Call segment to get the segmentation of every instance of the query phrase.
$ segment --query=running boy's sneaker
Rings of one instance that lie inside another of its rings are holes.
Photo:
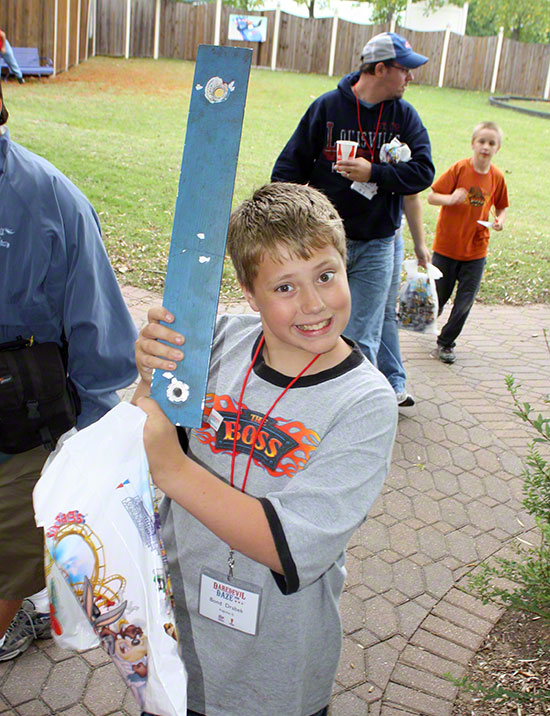
[[[405,391],[401,392],[397,392],[396,397],[399,408],[411,407],[415,405],[415,401],[413,397]]]
[[[50,619],[48,613],[40,613],[35,610],[32,601],[26,599],[19,610],[8,628],[3,645],[0,648],[0,661],[6,661],[15,658],[28,649],[28,648],[36,638],[45,639],[50,637]]]
[[[447,347],[438,345],[435,352],[436,357],[440,359],[443,363],[451,364],[456,361],[456,355],[453,347]]]

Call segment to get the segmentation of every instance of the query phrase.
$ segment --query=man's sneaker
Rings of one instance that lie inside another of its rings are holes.
[[[50,638],[50,618],[48,613],[41,613],[36,611],[31,600],[26,599],[12,621],[6,633],[4,642],[0,649],[0,661],[4,661],[12,659],[23,653],[32,643],[36,638],[41,639]]]
[[[396,395],[397,402],[399,408],[406,407],[411,407],[415,405],[415,401],[413,397],[409,394],[404,391],[402,392],[397,392]]]
[[[4,642],[0,650],[0,661],[4,661],[12,659],[18,656],[28,649],[35,638],[35,631],[31,616],[26,611],[20,608],[7,630]]]
[[[40,639],[47,639],[51,638],[50,617],[49,612],[41,612],[37,611],[33,602],[31,599],[24,599],[22,605],[21,609],[30,615],[34,628],[35,634],[35,638]]]
[[[456,361],[456,355],[453,347],[447,347],[438,345],[435,352],[436,357],[440,359],[443,363],[451,364]]]

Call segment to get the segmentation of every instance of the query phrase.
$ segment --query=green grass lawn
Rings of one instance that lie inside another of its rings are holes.
[[[193,63],[172,60],[122,59],[96,57],[49,82],[29,80],[23,87],[11,82],[3,85],[5,102],[11,114],[9,125],[12,139],[49,159],[81,188],[100,214],[105,240],[113,264],[121,281],[156,290],[162,290],[172,224],[194,67]],[[453,162],[470,154],[471,129],[477,122],[489,119],[498,122],[504,131],[504,143],[495,163],[505,172],[511,204],[504,232],[492,234],[488,263],[479,299],[491,303],[550,302],[550,233],[548,222],[550,124],[548,120],[490,106],[487,94],[412,85],[405,97],[417,108],[430,134],[437,175]],[[338,77],[252,70],[250,81],[234,198],[237,203],[269,179],[274,160],[312,99],[336,86]],[[221,295],[226,299],[240,295],[227,261]],[[427,241],[431,245],[438,210],[424,202]],[[216,161],[216,146],[204,161]],[[412,244],[408,238],[407,253],[412,255]]]

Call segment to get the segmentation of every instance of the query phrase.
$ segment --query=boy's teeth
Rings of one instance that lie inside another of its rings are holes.
[[[326,319],[326,320],[316,324],[300,325],[298,326],[301,330],[310,331],[318,330],[323,328],[327,326],[329,322],[329,319]]]

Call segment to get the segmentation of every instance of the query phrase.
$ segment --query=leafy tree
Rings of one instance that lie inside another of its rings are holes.
[[[370,0],[370,4],[373,6],[372,21],[375,23],[389,23],[394,19],[399,20],[401,13],[407,8],[407,0]],[[427,0],[425,14],[428,15],[432,13],[436,10],[447,4],[447,0]],[[463,6],[466,0],[448,0],[453,4],[459,6]],[[419,2],[422,0],[411,0],[414,2]]]
[[[504,27],[505,36],[520,41],[545,43],[550,41],[550,0],[470,0],[466,31],[467,35],[497,35],[500,27]],[[371,0],[370,4],[373,8],[372,21],[378,23],[390,22],[394,17],[397,21],[406,8],[408,0]],[[446,4],[447,0],[427,0],[425,14],[429,15]],[[448,0],[454,5],[463,6],[466,0]]]
[[[378,24],[390,23],[394,18],[398,21],[400,14],[407,8],[407,0],[374,0],[368,4],[372,4],[372,22]]]
[[[478,35],[491,35],[498,34],[499,28],[503,26],[505,36],[518,41],[545,43],[550,42],[550,0],[472,0],[469,7],[467,26],[467,34]]]
[[[227,4],[237,8],[245,12],[256,10],[261,10],[263,6],[263,0],[222,0]]]
[[[264,0],[222,0],[223,4],[228,5],[236,9],[243,11],[244,13],[255,10],[261,10],[264,4]],[[197,0],[173,0],[177,2],[195,3]],[[206,2],[215,3],[217,0],[198,0],[200,2]]]
[[[308,11],[309,19],[314,17],[315,4],[316,0],[294,0],[297,4],[306,6]],[[330,5],[330,0],[319,0],[318,7],[324,8]],[[363,0],[359,0],[360,2],[365,1]]]

